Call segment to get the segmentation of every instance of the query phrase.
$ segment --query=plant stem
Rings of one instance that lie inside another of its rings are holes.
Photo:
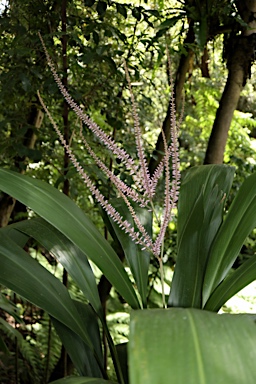
[[[52,324],[51,319],[49,316],[48,327],[48,334],[47,347],[46,362],[45,366],[44,381],[45,379],[44,383],[46,384],[48,383],[49,367],[50,358],[51,352],[51,344],[52,328]]]
[[[162,287],[162,298],[163,308],[166,308],[165,294],[164,291],[164,277],[163,260],[164,244],[165,243],[162,243],[161,252],[161,254],[159,258],[158,258],[160,269],[161,289]]]
[[[120,365],[119,359],[117,355],[116,349],[114,344],[110,333],[106,321],[105,323],[105,319],[101,318],[102,325],[106,335],[109,345],[109,347],[113,362],[117,377],[119,383],[121,384],[125,384],[122,372]]]
[[[157,257],[159,263],[160,271],[161,286],[162,296],[162,300],[163,308],[166,308],[165,296],[164,291],[164,276],[163,261],[164,243],[163,241],[161,248],[161,253],[159,257]],[[161,221],[158,217],[153,203],[154,202],[150,201],[153,213],[160,228],[161,225]]]

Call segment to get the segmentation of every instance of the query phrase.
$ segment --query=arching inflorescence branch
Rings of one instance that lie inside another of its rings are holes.
[[[38,91],[38,97],[56,132],[61,142],[75,167],[92,194],[111,218],[138,244],[151,252],[160,260],[161,249],[167,228],[172,216],[173,210],[176,206],[178,197],[180,176],[179,167],[178,140],[178,131],[176,122],[174,98],[173,93],[173,87],[171,87],[171,116],[170,127],[171,144],[168,146],[164,132],[163,133],[164,152],[165,152],[164,158],[152,176],[150,176],[146,159],[135,99],[133,93],[128,69],[125,63],[125,72],[131,96],[132,112],[134,120],[135,139],[136,145],[138,166],[136,163],[124,149],[120,148],[114,140],[109,136],[94,122],[83,111],[73,100],[66,89],[63,85],[56,71],[53,63],[49,55],[41,35],[39,35],[45,52],[48,63],[54,78],[64,98],[79,118],[114,155],[122,161],[134,182],[134,188],[132,188],[123,181],[118,178],[113,172],[109,170],[96,154],[82,134],[82,126],[80,130],[82,141],[87,151],[97,165],[105,174],[115,187],[118,193],[123,200],[132,216],[135,225],[133,226],[126,220],[119,213],[95,186],[89,176],[82,167],[54,121]],[[136,213],[131,202],[134,202],[151,211],[158,181],[163,173],[165,174],[165,193],[163,214],[160,223],[160,229],[155,241],[151,238]],[[170,164],[170,159],[172,163],[172,181],[171,183]]]
[[[134,122],[135,137],[136,143],[137,154],[139,161],[140,166],[138,171],[140,178],[144,181],[143,185],[145,193],[152,201],[154,194],[152,188],[152,182],[148,168],[147,164],[143,145],[142,136],[136,104],[134,96],[132,89],[129,73],[126,63],[124,62],[125,71],[128,84],[130,92],[132,105],[132,111]]]

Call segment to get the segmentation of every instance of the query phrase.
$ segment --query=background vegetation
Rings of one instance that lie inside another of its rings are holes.
[[[179,136],[181,167],[183,172],[195,165],[223,162],[236,167],[236,175],[227,208],[239,187],[248,175],[255,171],[256,126],[255,117],[255,69],[253,65],[255,48],[254,23],[254,2],[242,1],[195,0],[175,1],[122,1],[84,0],[10,1],[0,11],[0,132],[0,165],[45,180],[69,196],[86,212],[109,241],[114,243],[105,226],[100,210],[74,170],[40,104],[37,95],[39,89],[54,118],[83,165],[105,195],[112,196],[111,186],[89,157],[79,137],[79,125],[76,117],[60,94],[49,70],[38,34],[40,32],[58,71],[73,97],[94,120],[133,156],[135,152],[130,98],[124,72],[123,59],[129,68],[146,146],[149,166],[152,174],[162,156],[163,146],[160,133],[161,126],[167,134],[169,125],[169,96],[166,45],[170,53],[177,111],[183,117]],[[73,371],[73,367],[57,335],[47,314],[2,286],[0,330],[4,342],[0,356],[0,383],[41,383],[62,377]],[[115,342],[127,341],[128,334],[129,308],[94,265],[101,301]],[[59,278],[69,289],[75,299],[84,300],[80,290],[51,254],[34,241],[26,245],[26,251]],[[10,196],[2,193],[0,203],[0,227],[35,215]],[[176,252],[176,223],[174,219],[167,232],[165,267],[167,281],[171,281]],[[151,285],[149,301],[151,307],[161,307],[161,291],[158,266],[151,264],[149,280]],[[234,270],[255,253],[255,230],[246,241],[234,265]],[[103,156],[110,169],[116,169],[116,161],[101,149],[96,139],[89,131],[84,131],[86,136],[96,152]],[[163,187],[159,186],[159,197],[163,192]],[[119,165],[120,177],[125,177]]]

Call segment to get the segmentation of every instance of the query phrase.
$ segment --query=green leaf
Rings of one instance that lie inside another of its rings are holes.
[[[128,370],[128,343],[126,342],[124,343],[123,343],[116,345],[116,349],[118,356],[118,357],[122,371],[125,383],[129,383]]]
[[[179,383],[194,384],[214,384],[218,383],[233,384],[255,384],[256,337],[255,316],[241,315],[231,315],[227,314],[221,315],[206,311],[191,308],[187,309],[177,308],[164,310],[162,309],[142,311],[133,311],[131,315],[129,351],[129,368],[130,384],[151,384],[162,383],[175,384]]]
[[[76,204],[65,195],[51,186],[43,182],[2,168],[0,171],[0,189],[14,197],[32,209],[38,214],[61,232],[78,247],[85,253],[87,257],[93,261],[131,307],[136,309],[140,307],[139,302],[131,282],[118,257],[110,245],[99,232],[95,226]]]
[[[115,348],[108,329],[105,323],[105,319],[103,313],[94,276],[85,255],[72,243],[63,235],[48,223],[40,218],[36,218],[24,221],[12,225],[12,231],[15,232],[14,227],[16,230],[23,231],[30,235],[43,245],[47,250],[51,252],[58,261],[65,267],[79,287],[84,293],[102,322],[107,339],[108,339],[110,351],[113,359],[114,364],[117,370],[120,370],[117,359]],[[80,373],[85,374],[85,372],[81,370],[85,368],[87,369],[86,374],[88,375],[88,370],[89,362],[93,362],[89,353],[87,360],[80,361],[82,357],[88,350],[81,341],[79,337],[75,337],[73,332],[56,320],[54,323],[58,328],[58,332],[64,344],[67,344],[67,351],[71,348],[70,352],[75,360],[72,360]],[[73,353],[77,351],[80,351],[80,356]],[[72,337],[74,337],[74,343],[71,342]],[[95,370],[96,368],[93,366],[90,368]],[[99,345],[94,342],[94,346]],[[98,355],[102,352],[98,351]],[[68,335],[64,334],[65,331]]]
[[[122,247],[124,251],[126,259],[130,268],[134,278],[140,294],[143,305],[145,307],[147,306],[148,280],[148,271],[150,260],[150,253],[144,250],[141,250],[141,246],[136,245],[134,241],[126,234],[120,228],[111,218],[110,220],[111,224]],[[151,237],[152,235],[152,214],[146,210],[139,207],[134,208],[138,217]],[[114,206],[124,219],[125,219],[134,226],[135,226],[133,219],[125,204],[122,199],[117,199],[115,200],[111,200],[111,204]]]
[[[12,225],[12,228],[16,228],[17,230],[25,233],[35,239],[42,245],[61,263],[84,294],[86,299],[90,302],[95,311],[102,317],[102,308],[94,275],[85,254],[65,236],[43,219],[39,218],[34,218],[34,219],[23,221]]]
[[[52,384],[108,384],[118,384],[111,381],[96,378],[80,377],[70,376],[70,377],[63,378],[56,381],[49,383]]]
[[[65,286],[56,278],[36,261],[27,254],[24,250],[19,247],[0,231],[0,259],[1,263],[0,274],[0,283],[17,293],[32,303],[43,309],[79,336],[86,343],[97,358],[98,363],[102,366],[101,356],[97,356],[96,351],[90,336],[84,326],[84,321],[80,316]]]
[[[178,21],[181,19],[181,16],[174,16],[174,17],[166,19],[166,20],[159,25],[158,29],[159,31],[162,30],[166,30],[174,26],[177,22]]]
[[[1,326],[4,330],[6,333],[11,335],[14,340],[15,337],[20,345],[24,340],[22,335],[19,331],[6,321],[4,319],[0,318],[0,322]]]
[[[199,47],[201,51],[203,50],[207,41],[208,37],[208,23],[207,16],[205,15],[201,15],[201,18],[199,23],[200,24],[196,23],[194,28],[195,34],[196,39]]]
[[[96,8],[97,11],[99,16],[102,16],[100,17],[104,16],[105,13],[107,9],[107,3],[104,1],[98,1]]]
[[[235,198],[230,207],[222,225],[213,243],[210,254],[204,281],[203,294],[203,306],[207,301],[211,294],[215,289],[228,274],[246,238],[256,225],[256,173],[247,178],[239,190]]]
[[[208,260],[209,251],[213,240],[222,222],[222,214],[225,197],[229,192],[233,180],[234,168],[221,165],[207,165],[191,168],[187,173],[181,186],[178,207],[178,220],[177,224],[178,242],[177,260],[173,278],[171,292],[168,302],[169,306],[182,307],[190,307],[201,308],[202,304],[202,290],[205,271]]]
[[[0,337],[0,351],[5,355],[10,356],[10,352],[6,344],[1,336]],[[0,321],[2,320],[1,318]]]
[[[19,312],[17,307],[1,293],[0,294],[0,308],[9,314],[14,318],[16,322],[21,323],[23,322],[21,318],[18,316],[18,312]]]
[[[25,360],[27,365],[28,364],[36,379],[34,382],[39,384],[39,378],[41,373],[38,364],[38,358],[36,354],[35,355],[35,350],[34,346],[30,342],[30,341],[23,337],[22,333],[20,332],[10,324],[6,321],[0,318],[0,326],[1,332],[7,335],[8,339],[12,341],[11,345],[15,344],[18,349],[19,356],[21,354],[24,362]],[[7,350],[4,352],[8,355],[14,354]],[[3,364],[5,363],[2,359],[5,356],[1,356],[2,363]],[[0,340],[0,344],[2,344],[1,339]],[[4,348],[4,343],[3,346]],[[1,345],[0,348],[1,350]]]
[[[158,18],[160,17],[160,14],[158,10],[152,9],[153,10],[148,9],[148,10],[145,11],[150,15],[152,15]]]
[[[57,320],[53,318],[51,318],[54,326],[64,346],[75,366],[80,376],[97,377],[102,377],[101,372],[98,365],[96,360],[92,352],[79,336]],[[87,305],[80,302],[74,301],[74,303],[84,323],[84,326],[87,330],[91,338],[99,356],[102,356],[100,333],[96,316],[92,309]]]
[[[205,260],[203,260],[201,252],[201,227],[195,226],[194,223],[198,221],[202,224],[204,220],[204,216],[203,193],[201,192],[193,206],[193,208],[188,217],[188,222],[183,233],[185,239],[177,243],[178,245],[177,260],[172,281],[171,292],[168,301],[168,306],[179,307],[194,307],[201,308],[201,288],[203,280],[203,272]]]
[[[101,59],[107,63],[108,63],[108,64],[110,68],[113,72],[116,72],[117,69],[115,61],[110,57],[109,57],[105,55],[103,55]]]
[[[141,7],[134,7],[132,10],[132,15],[135,19],[136,18],[137,21],[140,21],[142,16]]]
[[[94,4],[96,0],[84,0],[85,7],[86,6],[92,7]]]
[[[29,236],[24,233],[18,231],[14,228],[14,224],[13,224],[3,227],[0,229],[1,233],[3,233],[7,236],[11,238],[12,240],[13,241],[22,248],[24,247],[29,239]]]
[[[96,45],[100,44],[99,43],[100,37],[99,39],[99,34],[95,31],[93,31],[93,39]]]
[[[71,276],[77,283],[80,289],[84,292],[85,296],[91,303],[97,313],[102,317],[102,309],[94,276],[86,257],[80,250],[63,235],[48,223],[39,217],[34,219],[25,221],[12,225],[12,227],[24,232],[34,238],[50,252],[67,270]],[[62,323],[52,317],[53,323],[60,337],[76,368],[80,375],[85,375],[93,377],[101,377],[102,375],[96,360],[91,350],[82,340],[79,336]],[[81,303],[74,302],[79,313],[82,305],[82,313],[80,313],[84,325],[92,340],[95,348],[101,345],[98,326],[95,315],[92,311],[90,307],[86,307]],[[97,351],[98,356],[102,356],[101,347]]]
[[[204,165],[202,166],[197,166],[192,168],[187,171],[183,180],[182,183],[179,199],[180,203],[179,206],[178,225],[179,235],[182,238],[188,218],[189,212],[193,210],[193,206],[197,199],[202,189],[205,196],[205,200],[207,201],[207,197],[209,196],[216,185],[218,185],[220,190],[221,190],[228,195],[231,187],[234,175],[235,169],[236,168],[224,165]]]
[[[237,269],[228,276],[214,291],[206,303],[204,309],[218,312],[223,305],[232,297],[238,292],[249,284],[256,279],[256,256],[252,256],[250,259],[245,262]]]
[[[126,20],[127,16],[127,11],[125,6],[121,4],[117,3],[116,4],[116,8],[118,13],[120,13]]]

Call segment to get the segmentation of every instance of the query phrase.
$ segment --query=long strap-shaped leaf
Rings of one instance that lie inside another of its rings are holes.
[[[0,294],[0,308],[4,311],[8,313],[14,318],[17,323],[22,323],[23,321],[20,317],[18,312],[18,308],[14,305],[14,303],[9,300],[1,293]]]
[[[64,235],[46,221],[41,218],[34,218],[30,220],[26,220],[10,225],[11,228],[25,233],[35,239],[59,261],[73,279],[84,294],[86,299],[90,302],[96,313],[101,317],[102,312],[102,308],[95,279],[95,278],[89,263],[86,257],[77,246],[76,246]]]
[[[105,319],[102,310],[97,287],[93,273],[86,257],[77,246],[76,246],[64,235],[46,221],[41,218],[34,218],[34,219],[22,221],[1,229],[0,232],[6,232],[16,240],[16,233],[20,234],[24,233],[34,238],[50,252],[65,268],[83,292],[86,298],[92,306],[102,322],[109,344],[110,351],[112,356],[114,365],[117,371],[117,375],[120,375],[120,369],[114,345],[108,329],[105,323]],[[70,350],[74,357],[78,356],[79,358],[74,361],[75,366],[80,373],[87,361],[81,362],[82,355],[86,352],[78,338],[72,342],[66,341],[68,352],[74,343],[79,344]],[[72,331],[68,331],[62,332],[63,324],[54,321],[54,323],[58,328],[60,337],[63,339],[62,335],[69,336],[71,340],[73,336]],[[78,353],[74,355],[74,351]],[[97,368],[93,367],[94,371]],[[61,341],[65,344],[64,340]]]
[[[112,381],[95,378],[82,377],[78,377],[72,376],[74,377],[68,377],[49,383],[52,384],[117,384],[117,383]]]
[[[132,308],[140,308],[139,302],[131,282],[118,257],[109,244],[99,232],[92,222],[84,214],[75,203],[66,196],[46,183],[5,169],[0,169],[0,189],[14,197],[29,207],[55,227],[80,248],[83,253],[95,263]]]
[[[204,309],[218,312],[223,305],[232,297],[238,292],[249,284],[256,279],[256,257],[255,255],[245,262],[237,269],[230,275],[217,287],[208,300],[205,305]]]
[[[126,259],[134,278],[142,301],[143,307],[147,307],[148,281],[148,271],[150,260],[150,253],[146,250],[142,250],[140,245],[135,244],[131,237],[124,233],[124,231],[112,220],[114,219],[110,219],[106,222],[112,234],[114,229],[114,234],[118,239],[125,254]],[[152,237],[152,213],[147,210],[136,206],[135,210],[138,217],[150,236]],[[132,226],[136,228],[134,221],[131,215],[122,199],[111,200],[111,203],[117,210]]]
[[[97,352],[90,335],[84,326],[84,322],[70,297],[67,289],[62,283],[36,261],[32,258],[22,249],[0,231],[0,283],[11,289],[32,303],[43,309],[53,317],[77,334],[88,346],[93,353],[104,376],[104,371],[102,361],[102,357]]]
[[[96,361],[94,356],[87,346],[80,337],[64,325],[54,318],[52,318],[53,324],[66,350],[70,357],[73,362],[76,369],[81,376],[96,377],[102,377],[99,367]],[[98,323],[98,319],[95,313],[90,306],[83,303],[77,301],[73,301],[84,323],[84,326],[89,334],[91,338],[99,356],[102,356],[100,333]]]
[[[203,304],[204,306],[211,294],[220,283],[228,274],[246,238],[256,225],[256,173],[247,178],[239,190],[234,200],[229,209],[225,219],[213,243],[211,250],[204,280],[203,295]]]
[[[209,165],[205,166],[194,167],[188,171],[181,186],[178,209],[178,246],[177,261],[173,278],[170,296],[168,302],[169,306],[182,307],[190,307],[201,308],[202,304],[202,289],[205,271],[208,259],[210,246],[222,222],[222,214],[225,197],[224,193],[228,194],[233,180],[234,168],[221,165]]]
[[[203,210],[203,196],[201,192],[197,200],[194,204],[193,209],[187,219],[185,230],[183,230],[184,239],[178,247],[177,261],[172,281],[171,292],[168,301],[168,305],[174,307],[190,307],[201,308],[201,287],[203,279],[204,263],[201,251],[201,227],[204,219]],[[198,220],[201,224],[201,226],[196,226],[195,223]]]
[[[129,350],[129,370],[130,384],[225,384],[255,384],[256,335],[255,316],[225,314],[221,315],[206,311],[192,308],[173,308],[165,310],[161,309],[141,311],[133,311],[131,315]]]

